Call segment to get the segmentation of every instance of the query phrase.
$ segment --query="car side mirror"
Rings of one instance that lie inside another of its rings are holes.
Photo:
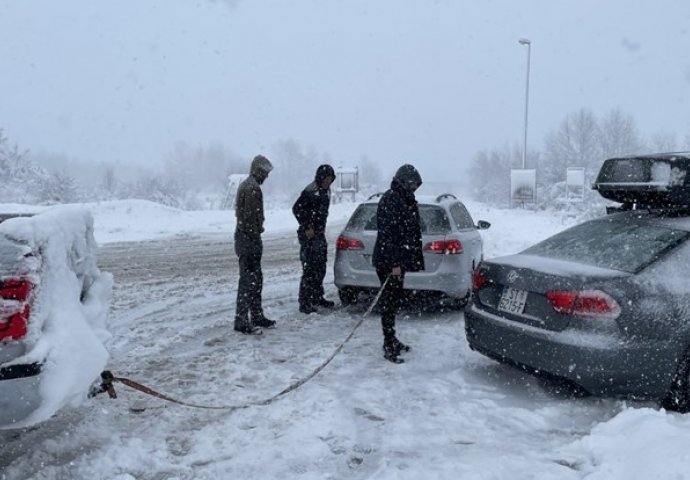
[[[476,228],[480,230],[486,229],[490,228],[491,224],[490,222],[482,220],[480,220],[477,225]]]

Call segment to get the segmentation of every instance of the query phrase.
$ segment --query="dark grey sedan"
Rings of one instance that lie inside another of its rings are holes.
[[[690,373],[690,218],[683,209],[667,210],[644,209],[620,212],[570,228],[518,254],[482,262],[475,272],[473,301],[466,311],[466,334],[471,348],[490,357],[535,373],[567,380],[594,394],[635,397],[660,400],[669,408],[688,410],[690,403],[689,377]]]

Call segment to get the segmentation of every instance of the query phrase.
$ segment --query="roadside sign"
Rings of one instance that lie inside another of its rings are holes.
[[[511,206],[518,204],[523,205],[527,203],[536,203],[536,169],[511,169],[510,175],[510,200]]]

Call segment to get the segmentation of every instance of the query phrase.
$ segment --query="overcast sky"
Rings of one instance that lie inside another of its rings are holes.
[[[522,144],[527,50],[517,42],[522,36],[532,40],[528,144],[540,147],[545,134],[567,114],[584,106],[601,115],[615,106],[634,116],[643,135],[664,131],[677,134],[680,142],[690,130],[690,1],[684,0],[545,0],[541,1],[397,0],[122,0],[106,2],[90,0],[0,0],[0,127],[20,147],[69,155],[83,160],[158,163],[180,140],[194,146],[221,143],[246,157],[269,150],[276,141],[288,138],[329,153],[336,164],[354,164],[363,154],[387,167],[411,161],[433,176],[444,177],[466,163],[478,149],[500,147],[507,141]]]

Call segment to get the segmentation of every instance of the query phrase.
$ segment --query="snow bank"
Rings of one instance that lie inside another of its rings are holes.
[[[10,219],[0,224],[0,233],[17,241],[36,254],[31,262],[24,262],[25,273],[35,281],[37,285],[27,335],[24,340],[28,349],[24,355],[9,362],[4,366],[37,362],[43,364],[39,387],[40,405],[28,418],[12,426],[19,427],[43,421],[67,404],[75,404],[86,397],[87,390],[105,366],[109,356],[103,344],[109,336],[105,326],[112,287],[112,278],[110,274],[100,272],[96,264],[96,245],[93,234],[93,218],[86,209],[74,206],[61,206],[48,209],[34,217]]]
[[[236,219],[234,210],[216,210],[186,211],[143,200],[123,200],[83,204],[95,217],[95,235],[99,244],[118,242],[137,241],[185,235],[223,234],[231,238],[235,228]],[[265,212],[265,224],[266,234],[280,233],[290,231],[296,231],[298,225],[289,207],[269,210]],[[339,203],[330,206],[329,223],[346,221],[357,204],[353,203]]]
[[[654,478],[677,479],[689,478],[687,445],[690,445],[690,417],[678,414],[647,408],[628,408],[606,422],[596,425],[589,434],[576,442],[569,448],[567,453],[586,458],[585,463],[578,466],[588,480],[621,479],[650,479]]]
[[[535,211],[523,209],[500,209],[477,202],[463,200],[475,223],[482,219],[491,223],[491,229],[481,231],[484,244],[484,258],[490,258],[517,253],[577,223],[576,219],[555,211]]]

